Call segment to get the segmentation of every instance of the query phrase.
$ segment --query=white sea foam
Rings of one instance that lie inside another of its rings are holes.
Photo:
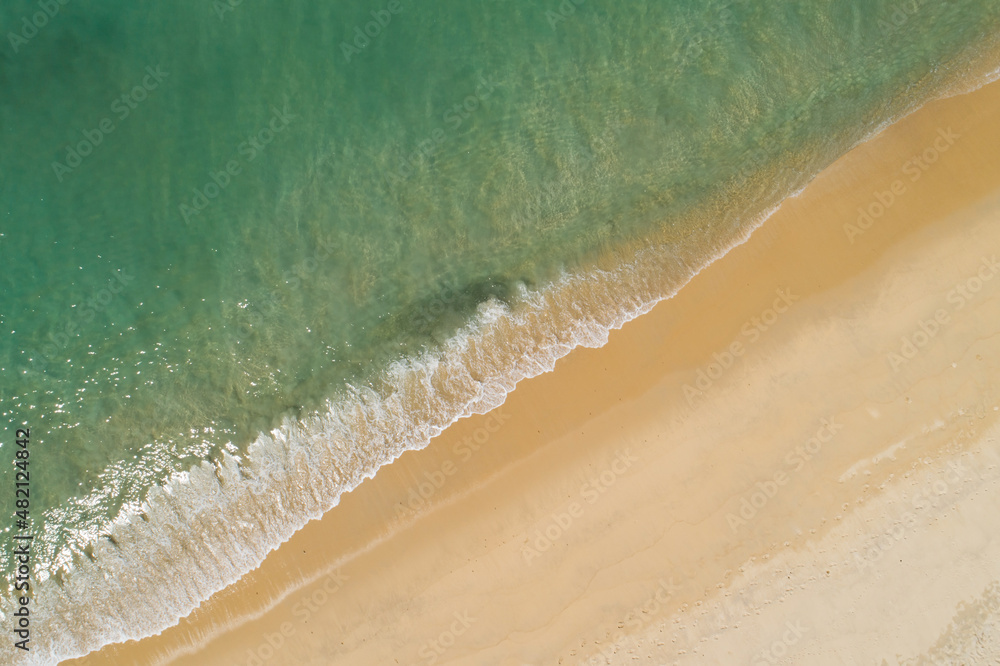
[[[219,463],[203,463],[149,493],[141,511],[120,516],[109,529],[112,538],[95,539],[91,558],[76,563],[61,583],[52,578],[37,585],[32,653],[25,663],[45,663],[86,654],[107,644],[153,635],[191,612],[200,602],[259,565],[266,555],[308,522],[336,505],[342,493],[351,490],[408,450],[419,449],[456,420],[500,406],[519,381],[552,370],[557,360],[578,346],[599,347],[606,343],[609,332],[651,309],[659,301],[672,295],[703,268],[749,237],[770,211],[739,230],[736,236],[706,257],[704,232],[690,235],[683,245],[647,249],[619,268],[563,276],[545,290],[524,290],[514,311],[493,300],[481,305],[475,320],[448,341],[441,351],[391,366],[386,374],[391,391],[381,396],[368,387],[349,387],[347,397],[327,404],[323,412],[302,420],[287,422],[254,441],[241,461],[226,453]]]

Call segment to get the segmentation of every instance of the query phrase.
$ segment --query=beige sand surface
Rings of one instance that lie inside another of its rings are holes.
[[[933,103],[847,155],[781,208],[750,240],[695,278],[680,294],[614,334],[601,350],[576,350],[548,374],[522,383],[498,411],[459,422],[421,451],[406,454],[276,551],[263,565],[160,636],[107,649],[75,663],[295,664],[904,663],[932,650],[987,649],[1000,643],[993,630],[1000,591],[1000,444],[996,436],[1000,355],[1000,275],[993,266],[1000,247],[1000,83],[971,94]],[[883,214],[857,227],[858,209],[882,198]]]

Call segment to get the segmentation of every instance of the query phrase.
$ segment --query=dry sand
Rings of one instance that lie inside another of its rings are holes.
[[[287,542],[256,570],[159,636],[102,650],[74,663],[295,664],[597,664],[918,663],[933,656],[943,663],[997,663],[1000,590],[1000,442],[997,438],[1000,335],[1000,83],[967,95],[935,102],[845,156],[779,210],[743,245],[700,274],[675,297],[613,334],[605,348],[575,350],[549,374],[523,382],[498,411],[458,422],[422,451],[407,453]],[[859,206],[882,213],[856,230]]]

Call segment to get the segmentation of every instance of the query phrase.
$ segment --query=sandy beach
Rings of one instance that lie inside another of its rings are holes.
[[[840,159],[782,207],[745,243],[701,273],[677,295],[621,329],[601,349],[578,349],[557,363],[555,371],[524,382],[493,412],[459,421],[421,451],[407,453],[277,550],[257,569],[158,636],[101,650],[71,664],[646,664],[911,663],[938,658],[944,663],[993,663],[1000,650],[1000,428],[1000,163],[999,82],[969,94],[933,102]]]

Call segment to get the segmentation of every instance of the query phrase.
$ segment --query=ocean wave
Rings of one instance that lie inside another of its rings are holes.
[[[498,408],[519,381],[553,370],[556,361],[578,347],[601,347],[611,331],[651,309],[659,301],[671,296],[703,268],[746,239],[771,211],[747,224],[734,240],[705,255],[705,233],[690,235],[682,245],[645,250],[616,269],[564,275],[549,287],[535,291],[522,287],[518,303],[512,309],[493,299],[482,304],[473,321],[444,344],[443,349],[389,367],[384,380],[390,389],[381,394],[368,387],[348,387],[344,398],[328,402],[321,414],[283,424],[255,440],[241,459],[228,453],[217,463],[205,462],[153,489],[140,509],[119,516],[105,537],[94,540],[87,558],[75,563],[67,575],[41,581],[37,586],[31,663],[45,663],[80,656],[112,643],[147,637],[177,622],[215,592],[235,582],[304,525],[337,505],[341,494],[350,491],[408,450],[421,449],[456,420]]]

